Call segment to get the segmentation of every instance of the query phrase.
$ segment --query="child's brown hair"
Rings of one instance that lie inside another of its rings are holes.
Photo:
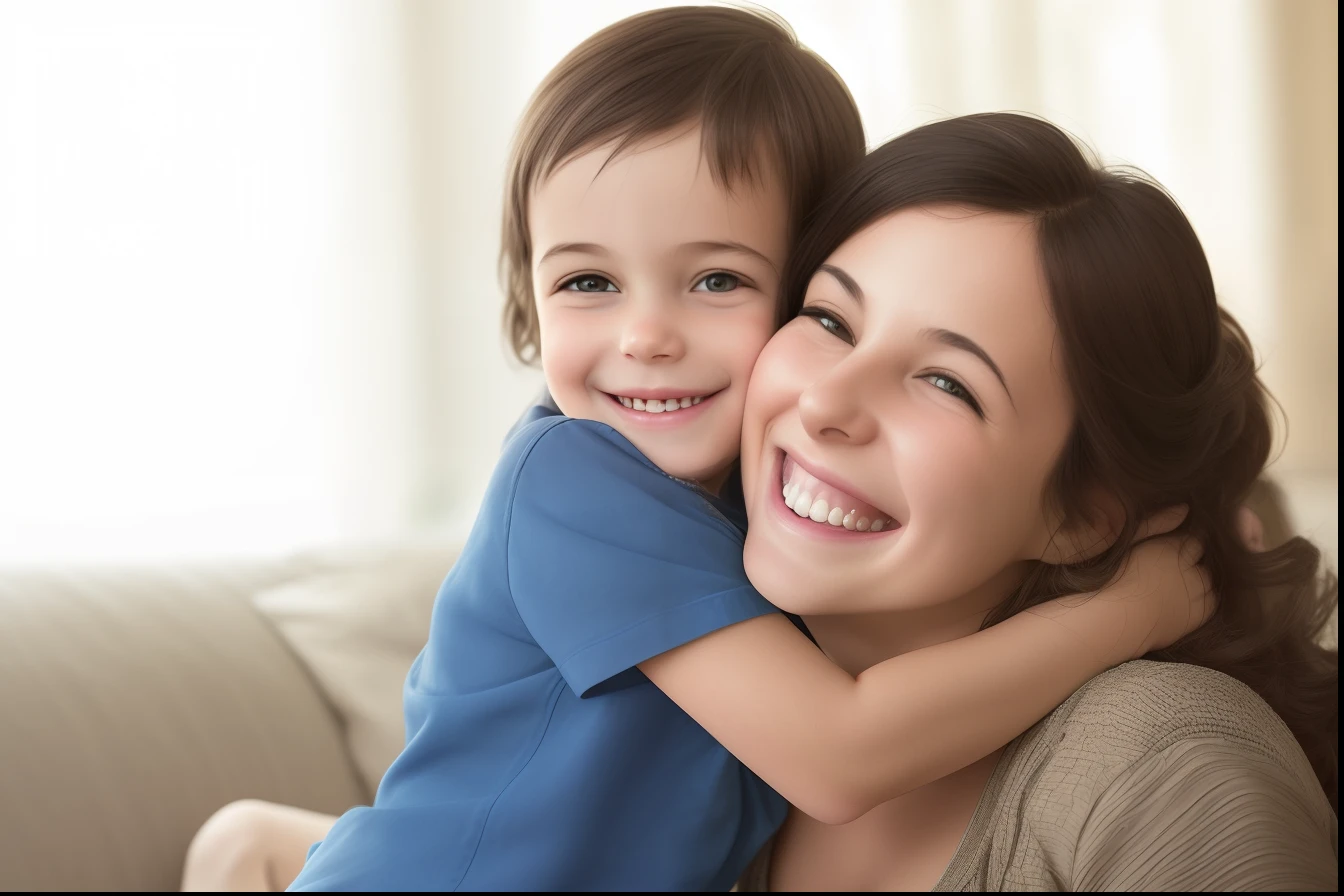
[[[865,143],[858,109],[841,79],[820,57],[801,46],[787,24],[769,13],[727,7],[685,6],[651,11],[624,19],[585,40],[551,71],[532,98],[517,132],[507,172],[499,274],[505,291],[504,327],[516,356],[526,364],[536,360],[541,348],[531,280],[531,251],[527,205],[533,187],[576,153],[616,140],[616,154],[643,139],[691,122],[701,125],[704,154],[716,182],[728,186],[759,177],[763,153],[783,181],[789,204],[791,237],[826,187],[864,155]]]

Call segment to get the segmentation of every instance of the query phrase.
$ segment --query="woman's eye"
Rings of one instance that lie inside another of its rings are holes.
[[[614,284],[607,278],[596,275],[582,275],[565,282],[561,289],[579,292],[613,292],[617,290]]]
[[[703,291],[719,293],[730,292],[741,286],[741,279],[735,275],[724,272],[715,272],[699,280],[693,289]]]
[[[948,376],[941,374],[930,374],[923,377],[926,381],[943,391],[964,402],[979,416],[984,417],[978,404],[966,388],[958,381]]]
[[[848,328],[838,316],[819,307],[810,306],[802,308],[799,314],[813,319],[822,327],[853,346],[854,337]]]

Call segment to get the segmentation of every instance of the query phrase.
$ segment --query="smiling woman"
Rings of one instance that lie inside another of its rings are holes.
[[[1130,561],[1145,518],[1183,505],[1185,532],[1198,538],[1219,599],[1212,617],[1186,638],[1092,679],[1010,745],[837,825],[796,810],[742,883],[746,890],[1106,890],[1329,889],[1337,874],[1337,652],[1316,642],[1337,601],[1334,577],[1317,580],[1319,552],[1300,537],[1258,554],[1244,544],[1242,506],[1266,460],[1271,442],[1267,403],[1245,335],[1218,302],[1200,244],[1174,200],[1137,173],[1097,168],[1059,128],[1027,116],[990,113],[918,127],[871,153],[817,211],[792,258],[785,289],[798,314],[764,349],[752,376],[743,428],[743,479],[750,521],[743,559],[752,582],[776,605],[800,614],[820,647],[861,683],[885,667],[1040,614],[1051,596],[1101,589],[1089,603],[1125,602],[1105,583]],[[891,517],[876,533],[849,532],[835,503]],[[991,714],[961,719],[950,709],[939,725],[982,729]],[[968,654],[957,680],[984,673],[980,660]],[[1031,698],[1029,688],[1004,695],[1005,702]],[[1060,661],[1022,652],[1019,663]]]

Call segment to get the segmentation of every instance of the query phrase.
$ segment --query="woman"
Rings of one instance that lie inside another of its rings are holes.
[[[1059,130],[1030,118],[1004,115],[964,118],[920,128],[877,150],[819,213],[795,257],[794,292],[802,311],[766,348],[753,376],[744,431],[743,478],[751,521],[745,562],[765,597],[802,617],[828,655],[855,674],[897,653],[958,638],[1055,595],[1096,590],[1116,572],[1140,519],[1172,504],[1190,506],[1186,529],[1203,540],[1221,606],[1206,627],[1153,662],[1132,663],[1094,679],[1040,724],[1005,749],[844,825],[824,826],[796,812],[742,881],[742,889],[1329,889],[1336,873],[1334,812],[1337,657],[1311,642],[1334,602],[1334,589],[1315,587],[1316,551],[1300,539],[1256,557],[1238,540],[1239,509],[1269,450],[1269,422],[1244,335],[1218,308],[1199,243],[1173,202],[1141,179],[1097,171]],[[198,840],[197,856],[222,856],[204,844],[259,839],[271,848],[247,850],[258,887],[282,889],[331,820],[251,803],[218,817]],[[839,537],[800,506],[821,486],[881,508],[901,526],[878,537]]]
[[[753,374],[744,429],[743,473],[750,520],[745,559],[750,578],[773,603],[800,616],[830,657],[855,674],[900,652],[961,637],[1058,594],[1090,591],[1114,574],[1142,516],[1177,503],[1191,508],[1183,529],[1201,539],[1220,606],[1205,627],[1152,659],[1126,664],[1089,682],[1046,719],[998,753],[843,825],[825,826],[796,812],[744,878],[742,890],[1228,889],[1334,890],[1337,876],[1337,653],[1315,642],[1336,601],[1335,581],[1317,582],[1318,551],[1299,538],[1257,555],[1242,542],[1240,510],[1271,449],[1267,403],[1245,334],[1217,302],[1207,262],[1191,227],[1169,196],[1136,173],[1098,169],[1058,128],[1021,115],[980,115],[935,123],[905,134],[872,153],[820,209],[793,260],[793,293],[802,310],[764,349]],[[889,512],[902,523],[896,538],[845,542],[799,515],[796,483],[821,479]]]

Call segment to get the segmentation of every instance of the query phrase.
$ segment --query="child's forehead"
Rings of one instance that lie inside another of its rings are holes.
[[[703,152],[699,134],[692,132],[647,141],[626,150],[612,141],[573,156],[537,185],[530,200],[530,227],[537,244],[553,241],[574,241],[620,245],[709,242],[744,242],[767,256],[782,256],[788,228],[788,202],[781,179],[740,174],[732,180],[717,174]]]
[[[697,123],[649,134],[623,134],[607,137],[556,159],[542,170],[531,191],[534,196],[551,181],[558,180],[587,192],[605,186],[609,189],[637,188],[664,181],[689,188],[693,185],[704,188],[704,195],[715,193],[730,199],[744,195],[777,196],[788,202],[787,185],[775,158],[775,153],[764,140],[753,140],[750,146],[739,145],[707,135]]]

